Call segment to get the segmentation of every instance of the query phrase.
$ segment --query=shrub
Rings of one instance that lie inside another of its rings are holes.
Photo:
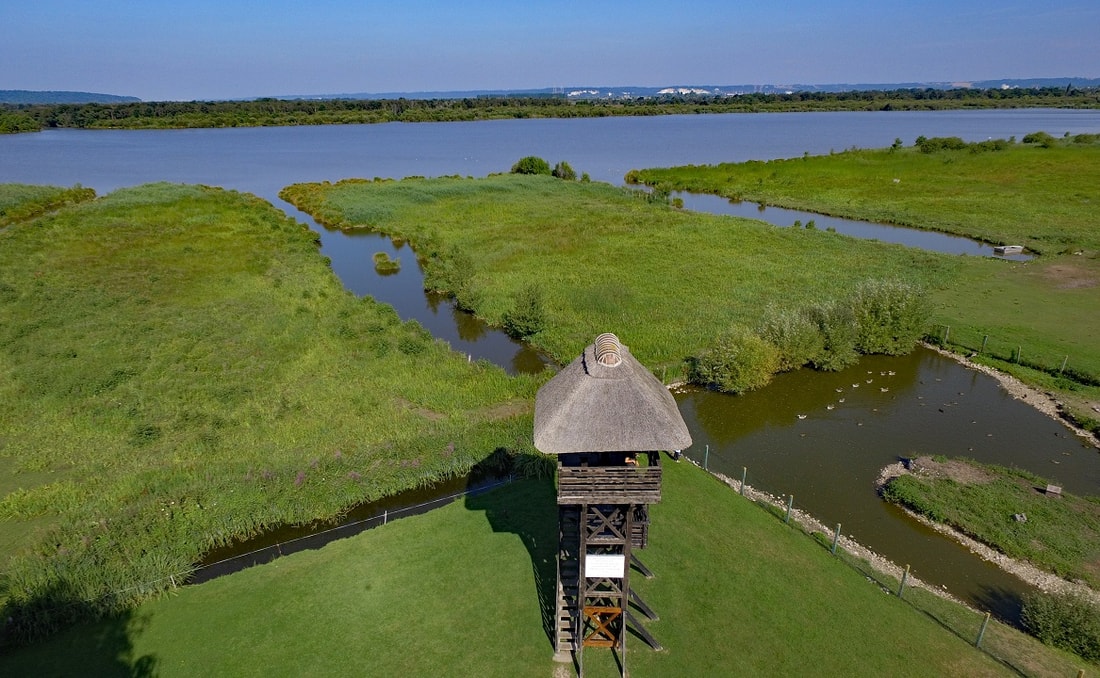
[[[693,382],[701,385],[712,386],[723,392],[738,393],[762,387],[768,383],[780,366],[780,352],[775,346],[745,328],[735,327],[717,340],[716,345],[691,361],[689,378]]]
[[[922,136],[917,138],[917,146],[922,153],[931,153],[942,150],[961,150],[967,148],[967,143],[959,137],[939,137],[927,138]]]
[[[1035,593],[1024,596],[1022,612],[1022,620],[1027,630],[1046,644],[1067,650],[1091,661],[1100,661],[1100,607],[1081,596],[1069,594],[1055,594]]]
[[[903,281],[877,280],[868,280],[858,286],[849,304],[857,327],[856,348],[862,353],[897,355],[906,354],[921,337],[928,322],[929,310],[924,291],[917,286]]]
[[[777,348],[779,352],[779,362],[777,371],[787,371],[797,369],[817,359],[824,350],[824,339],[817,324],[806,311],[799,309],[778,309],[771,307],[765,313],[765,318],[757,329],[757,334]]]
[[[823,339],[823,350],[811,360],[811,364],[818,369],[828,371],[838,371],[855,363],[858,359],[857,345],[859,330],[853,311],[848,303],[834,302],[817,306],[811,309],[810,316],[816,324]]]
[[[541,288],[536,284],[531,284],[521,290],[517,295],[514,307],[505,313],[502,319],[505,332],[511,337],[525,340],[543,329],[545,322]]]
[[[555,166],[551,172],[553,176],[563,180],[572,181],[576,180],[577,176],[573,168],[566,161],[560,161]]]
[[[545,175],[551,175],[551,169],[549,163],[545,160],[536,156],[526,156],[515,163],[511,169],[511,173],[520,174]]]
[[[1024,136],[1022,141],[1026,144],[1037,144],[1044,148],[1051,148],[1057,143],[1055,138],[1051,135],[1043,131],[1031,133]]]

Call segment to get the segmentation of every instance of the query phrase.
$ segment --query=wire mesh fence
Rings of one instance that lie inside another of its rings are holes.
[[[1100,365],[1093,364],[1085,357],[1036,347],[1021,340],[1015,340],[970,327],[938,324],[932,326],[927,337],[930,342],[974,357],[983,356],[1041,371],[1057,377],[1065,377],[1084,384],[1100,386]]]
[[[776,497],[747,485],[748,469],[743,467],[741,480],[737,480],[703,467],[707,471],[721,480],[729,487],[830,552],[838,559],[880,587],[883,592],[896,597],[917,611],[927,616],[962,640],[979,649],[1012,671],[1022,675],[1075,675],[1079,678],[1090,674],[1081,665],[1093,666],[1084,660],[1069,659],[1060,667],[1037,665],[1044,655],[1035,649],[1042,642],[1021,632],[1017,627],[994,618],[990,613],[977,610],[952,596],[941,588],[923,581],[912,574],[908,565],[903,568],[879,556],[850,536],[843,535],[841,524],[827,526],[811,515],[796,508],[794,495]]]

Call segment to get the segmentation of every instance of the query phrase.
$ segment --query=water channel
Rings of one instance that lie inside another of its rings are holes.
[[[319,231],[323,251],[348,289],[392,304],[403,318],[414,319],[461,352],[496,362],[512,373],[543,369],[542,357],[423,291],[422,278],[411,250],[382,236],[326,230],[278,199],[278,190],[291,183],[356,177],[464,174],[478,176],[505,170],[519,157],[532,154],[565,160],[594,179],[619,184],[631,168],[791,157],[851,147],[879,147],[918,136],[960,136],[968,140],[1016,137],[1041,129],[1054,134],[1100,131],[1100,111],[1041,110],[732,115],[573,120],[540,120],[353,126],[161,131],[58,131],[0,137],[0,182],[89,185],[100,193],[153,180],[217,185],[258,194]],[[872,485],[881,466],[918,453],[960,455],[1000,464],[1015,465],[1061,482],[1068,492],[1100,494],[1100,455],[1055,422],[1008,396],[994,380],[925,349],[900,358],[868,357],[849,370],[834,374],[803,371],[780,376],[766,389],[735,398],[692,389],[676,396],[695,442],[688,455],[736,478],[747,466],[751,485],[776,495],[793,493],[799,506],[897,563],[911,563],[914,574],[1008,620],[1016,617],[1019,597],[1028,587],[949,540],[914,523],[878,498]],[[685,207],[727,214],[729,209],[761,210],[702,195]],[[379,250],[403,261],[400,274],[381,277],[374,271],[370,257]],[[821,215],[795,216],[767,207],[781,225],[814,219],[820,229],[830,225]],[[939,247],[906,240],[909,246]]]

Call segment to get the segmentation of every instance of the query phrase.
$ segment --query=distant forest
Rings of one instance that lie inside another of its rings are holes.
[[[755,112],[866,111],[1055,107],[1066,108],[1100,108],[1100,89],[1068,87],[972,89],[942,89],[926,88],[830,92],[756,93],[733,96],[675,95],[626,99],[572,100],[562,96],[497,96],[426,99],[258,99],[249,101],[92,103],[84,104],[0,104],[0,133],[26,132],[52,128],[107,129],[145,129],[200,128],[484,120],[493,119],[590,117]]]

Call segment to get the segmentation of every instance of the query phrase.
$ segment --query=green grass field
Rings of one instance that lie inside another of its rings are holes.
[[[572,668],[555,666],[540,607],[540,587],[552,585],[556,511],[552,481],[526,480],[355,536],[175,593],[114,620],[72,629],[43,643],[0,655],[0,673],[7,675],[263,675],[332,675],[544,676],[571,675]],[[982,616],[958,608],[958,618],[890,595],[797,530],[789,528],[695,466],[665,462],[664,500],[654,507],[650,547],[639,554],[657,576],[648,581],[635,572],[633,584],[661,618],[646,626],[666,648],[655,653],[634,636],[628,637],[627,667],[634,676],[736,675],[1032,675],[1071,676],[1086,665],[995,623],[986,634],[991,643],[1005,633],[1012,655],[995,660],[972,647]],[[583,658],[586,676],[619,675],[611,651],[587,649]]]
[[[0,596],[21,634],[42,631],[59,622],[52,610],[73,610],[72,617],[122,608],[168,586],[167,576],[187,573],[206,551],[269,526],[333,517],[352,505],[464,472],[498,448],[530,452],[531,403],[538,380],[510,377],[494,365],[468,362],[414,324],[401,323],[393,309],[346,292],[318,250],[316,234],[255,197],[215,189],[161,184],[128,189],[0,230],[0,517]]]
[[[1081,144],[1067,139],[1049,146],[1018,143],[1000,151],[973,152],[969,150],[923,153],[911,147],[892,150],[852,150],[829,155],[786,160],[640,170],[631,174],[635,180],[666,189],[698,191],[839,216],[900,224],[968,236],[996,244],[1021,244],[1042,256],[1028,263],[1011,263],[983,258],[958,258],[956,272],[934,287],[936,335],[950,327],[950,343],[965,353],[987,349],[980,359],[1043,389],[1058,392],[1078,422],[1100,432],[1100,417],[1093,408],[1100,405],[1100,297],[1100,231],[1097,227],[1096,206],[1100,201],[1100,146],[1092,136]]]
[[[428,266],[428,284],[457,296],[458,301],[498,327],[532,287],[541,295],[545,328],[529,339],[560,362],[567,362],[598,333],[614,329],[637,357],[650,368],[677,378],[686,358],[711,345],[717,336],[735,325],[754,328],[774,309],[791,309],[845,298],[862,281],[873,278],[898,279],[929,285],[945,285],[955,280],[960,263],[951,257],[819,231],[783,229],[750,220],[686,212],[647,200],[645,194],[600,183],[568,182],[545,176],[502,175],[481,179],[442,178],[395,181],[347,181],[336,184],[301,184],[286,188],[281,195],[328,225],[344,228],[367,228],[410,240]]]

